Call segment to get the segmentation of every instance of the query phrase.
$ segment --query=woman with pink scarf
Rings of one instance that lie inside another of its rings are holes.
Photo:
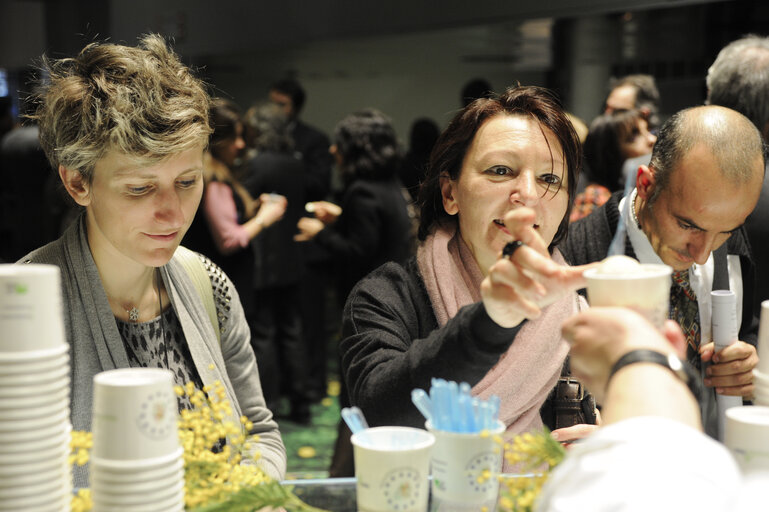
[[[580,141],[558,102],[547,90],[535,87],[516,87],[497,97],[477,99],[457,114],[436,143],[419,197],[420,214],[418,255],[404,265],[387,263],[359,282],[345,305],[341,346],[342,370],[353,404],[361,407],[371,425],[405,425],[423,427],[424,419],[409,399],[413,388],[429,389],[432,377],[470,383],[473,395],[486,398],[494,393],[501,398],[500,418],[514,434],[540,428],[550,412],[544,404],[562,374],[569,347],[561,335],[561,323],[581,308],[576,290],[586,286],[582,274],[587,267],[567,267],[556,246],[566,236],[570,207],[580,165]],[[590,427],[579,425],[557,431],[556,436],[563,441],[583,435]]]

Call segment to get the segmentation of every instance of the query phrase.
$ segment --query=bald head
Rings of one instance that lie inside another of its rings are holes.
[[[763,176],[765,154],[761,135],[748,118],[733,110],[718,106],[701,106],[680,111],[670,118],[662,127],[653,150],[650,166],[653,170],[657,186],[651,203],[666,186],[672,173],[682,159],[695,148],[704,147],[713,158],[724,180],[736,185],[748,183],[759,174]]]

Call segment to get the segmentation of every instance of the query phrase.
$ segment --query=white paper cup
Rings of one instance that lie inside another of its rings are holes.
[[[173,390],[173,375],[169,370],[144,368],[129,368],[102,372],[94,376],[94,394],[92,424],[93,438],[92,457],[123,461],[138,461],[158,458],[175,453],[179,447],[178,428],[177,424],[178,414],[177,400]]]
[[[46,470],[33,473],[28,473],[16,474],[8,476],[4,476],[0,481],[0,489],[10,487],[27,486],[59,479],[67,479],[71,470],[71,466],[65,462],[58,467],[54,466]]]
[[[51,358],[37,359],[20,362],[14,362],[0,363],[0,376],[5,377],[15,375],[42,375],[63,367],[69,367],[69,353],[65,351],[59,355]]]
[[[58,438],[61,440],[56,444],[43,447],[37,447],[31,450],[19,453],[0,453],[0,464],[2,467],[1,471],[7,469],[11,475],[17,474],[13,468],[16,465],[22,465],[30,463],[45,462],[67,458],[70,452],[69,443],[69,438]],[[0,482],[0,487],[4,486],[4,482]]]
[[[66,343],[63,322],[60,275],[58,266],[33,264],[24,265],[2,264],[0,268],[0,330],[3,334],[0,338],[0,352],[15,352],[56,348]]]
[[[161,457],[153,458],[130,460],[106,459],[91,457],[91,468],[98,467],[100,471],[111,471],[117,473],[124,474],[128,478],[137,473],[141,473],[152,470],[168,467],[183,456],[183,447],[178,447],[176,451],[170,454]]]
[[[374,427],[355,434],[351,438],[354,449],[355,470],[357,482],[357,503],[359,512],[426,512],[429,494],[428,480],[430,457],[430,452],[435,440],[433,435],[423,430],[409,427]]]
[[[0,438],[1,440],[6,432],[12,433],[23,432],[33,429],[44,429],[48,427],[67,423],[69,420],[69,406],[59,407],[55,413],[46,416],[28,419],[7,419],[0,420]]]
[[[67,399],[35,407],[27,407],[4,409],[0,409],[0,425],[7,422],[28,421],[37,421],[42,423],[49,418],[53,417],[57,417],[63,412],[67,418],[69,415],[69,400]],[[0,427],[0,431],[7,430]]]
[[[33,350],[10,352],[0,352],[0,364],[4,367],[18,364],[22,365],[29,364],[33,364],[59,358],[63,353],[67,353],[69,349],[69,345],[65,343],[52,348],[37,350]]]
[[[37,473],[54,469],[60,468],[68,462],[69,451],[63,450],[59,455],[51,458],[23,463],[8,465],[4,465],[0,466],[0,478],[17,475]]]
[[[72,492],[72,488],[70,482],[65,482],[50,492],[34,494],[32,495],[14,498],[5,498],[0,495],[0,511],[9,511],[18,512],[27,510],[36,512],[56,505],[60,503],[64,497],[71,498]]]
[[[39,430],[33,430],[25,432],[12,434],[6,433],[0,437],[0,454],[13,454],[21,460],[35,460],[33,459],[25,459],[29,454],[34,453],[39,450],[44,450],[51,447],[55,447],[69,444],[71,433],[71,426],[68,422],[63,425],[56,425]]]
[[[756,386],[754,390],[754,402],[756,405],[769,406],[769,389],[761,388]]]
[[[738,464],[744,473],[769,470],[769,407],[759,406],[741,406],[731,408],[726,411],[726,419],[724,443],[733,454]]]
[[[10,446],[21,446],[27,443],[35,443],[39,446],[44,440],[51,438],[58,438],[62,433],[71,431],[71,425],[69,421],[59,424],[54,424],[40,428],[32,429],[19,432],[4,432],[1,437],[2,441],[0,444],[4,448],[0,450],[7,452],[11,450]]]
[[[12,411],[19,411],[26,409],[37,409],[47,407],[58,407],[62,404],[68,406],[70,402],[70,391],[69,387],[64,387],[51,393],[43,395],[9,398],[0,396],[0,418],[13,417],[9,413]],[[20,416],[28,413],[19,412]]]
[[[763,372],[756,368],[753,371],[754,380],[757,385],[761,384],[761,387],[769,389],[769,373]]]
[[[98,459],[92,459],[90,465],[90,476],[92,480],[97,480],[110,483],[114,482],[130,484],[145,482],[149,480],[161,479],[183,470],[184,465],[183,454],[183,450],[181,447],[174,457],[167,457],[164,463],[154,465],[150,467],[144,466],[137,466],[134,464],[127,466],[115,464],[114,461],[110,461],[105,465]]]
[[[97,472],[91,474],[90,481],[92,489],[97,489],[101,492],[112,494],[142,494],[170,488],[177,484],[184,481],[184,472],[181,468],[167,475],[137,482],[116,481],[102,478],[102,474]]]
[[[443,508],[447,507],[452,510],[479,510],[484,507],[490,510],[495,510],[499,485],[498,479],[502,466],[503,446],[500,435],[505,431],[505,425],[501,422],[497,422],[497,426],[494,430],[478,433],[457,433],[437,430],[427,421],[427,429],[434,435],[436,440],[431,459],[432,473],[432,499]]]
[[[17,387],[53,382],[59,382],[63,379],[69,376],[70,369],[68,365],[64,364],[48,371],[29,373],[22,373],[6,375],[0,375],[0,388]]]
[[[56,380],[46,382],[38,384],[29,384],[18,386],[7,386],[0,389],[0,402],[6,398],[11,398],[30,397],[35,398],[42,394],[51,394],[56,393],[64,389],[69,389],[70,385],[70,378],[68,373],[67,375]]]
[[[115,505],[133,506],[142,505],[149,505],[167,500],[176,496],[183,490],[184,484],[183,476],[166,486],[142,492],[120,491],[112,492],[99,486],[91,486],[93,498],[101,503]]]
[[[163,500],[149,503],[127,506],[118,504],[118,505],[102,501],[94,494],[93,499],[94,511],[103,512],[172,512],[184,510],[184,493],[183,489],[175,494]]]
[[[599,268],[590,269],[584,272],[587,283],[587,294],[589,304],[593,307],[625,307],[635,310],[644,316],[656,327],[661,328],[668,316],[672,269],[669,265],[655,264],[640,264],[639,272],[631,274],[623,274],[601,273]]]

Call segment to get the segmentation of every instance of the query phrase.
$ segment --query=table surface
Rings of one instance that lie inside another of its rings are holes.
[[[356,478],[328,478],[325,479],[287,480],[280,482],[284,485],[293,487],[294,494],[304,502],[312,506],[333,512],[357,512],[356,499]],[[502,478],[532,478],[534,474],[502,474]],[[431,512],[440,508],[431,502],[428,507]]]

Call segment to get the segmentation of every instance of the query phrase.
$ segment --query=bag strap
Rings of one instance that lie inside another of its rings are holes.
[[[176,251],[175,255],[177,260],[182,266],[187,274],[190,278],[198,294],[202,301],[208,315],[217,337],[217,339],[221,344],[221,335],[219,322],[214,301],[214,293],[210,278],[206,269],[198,254],[180,245]]]

